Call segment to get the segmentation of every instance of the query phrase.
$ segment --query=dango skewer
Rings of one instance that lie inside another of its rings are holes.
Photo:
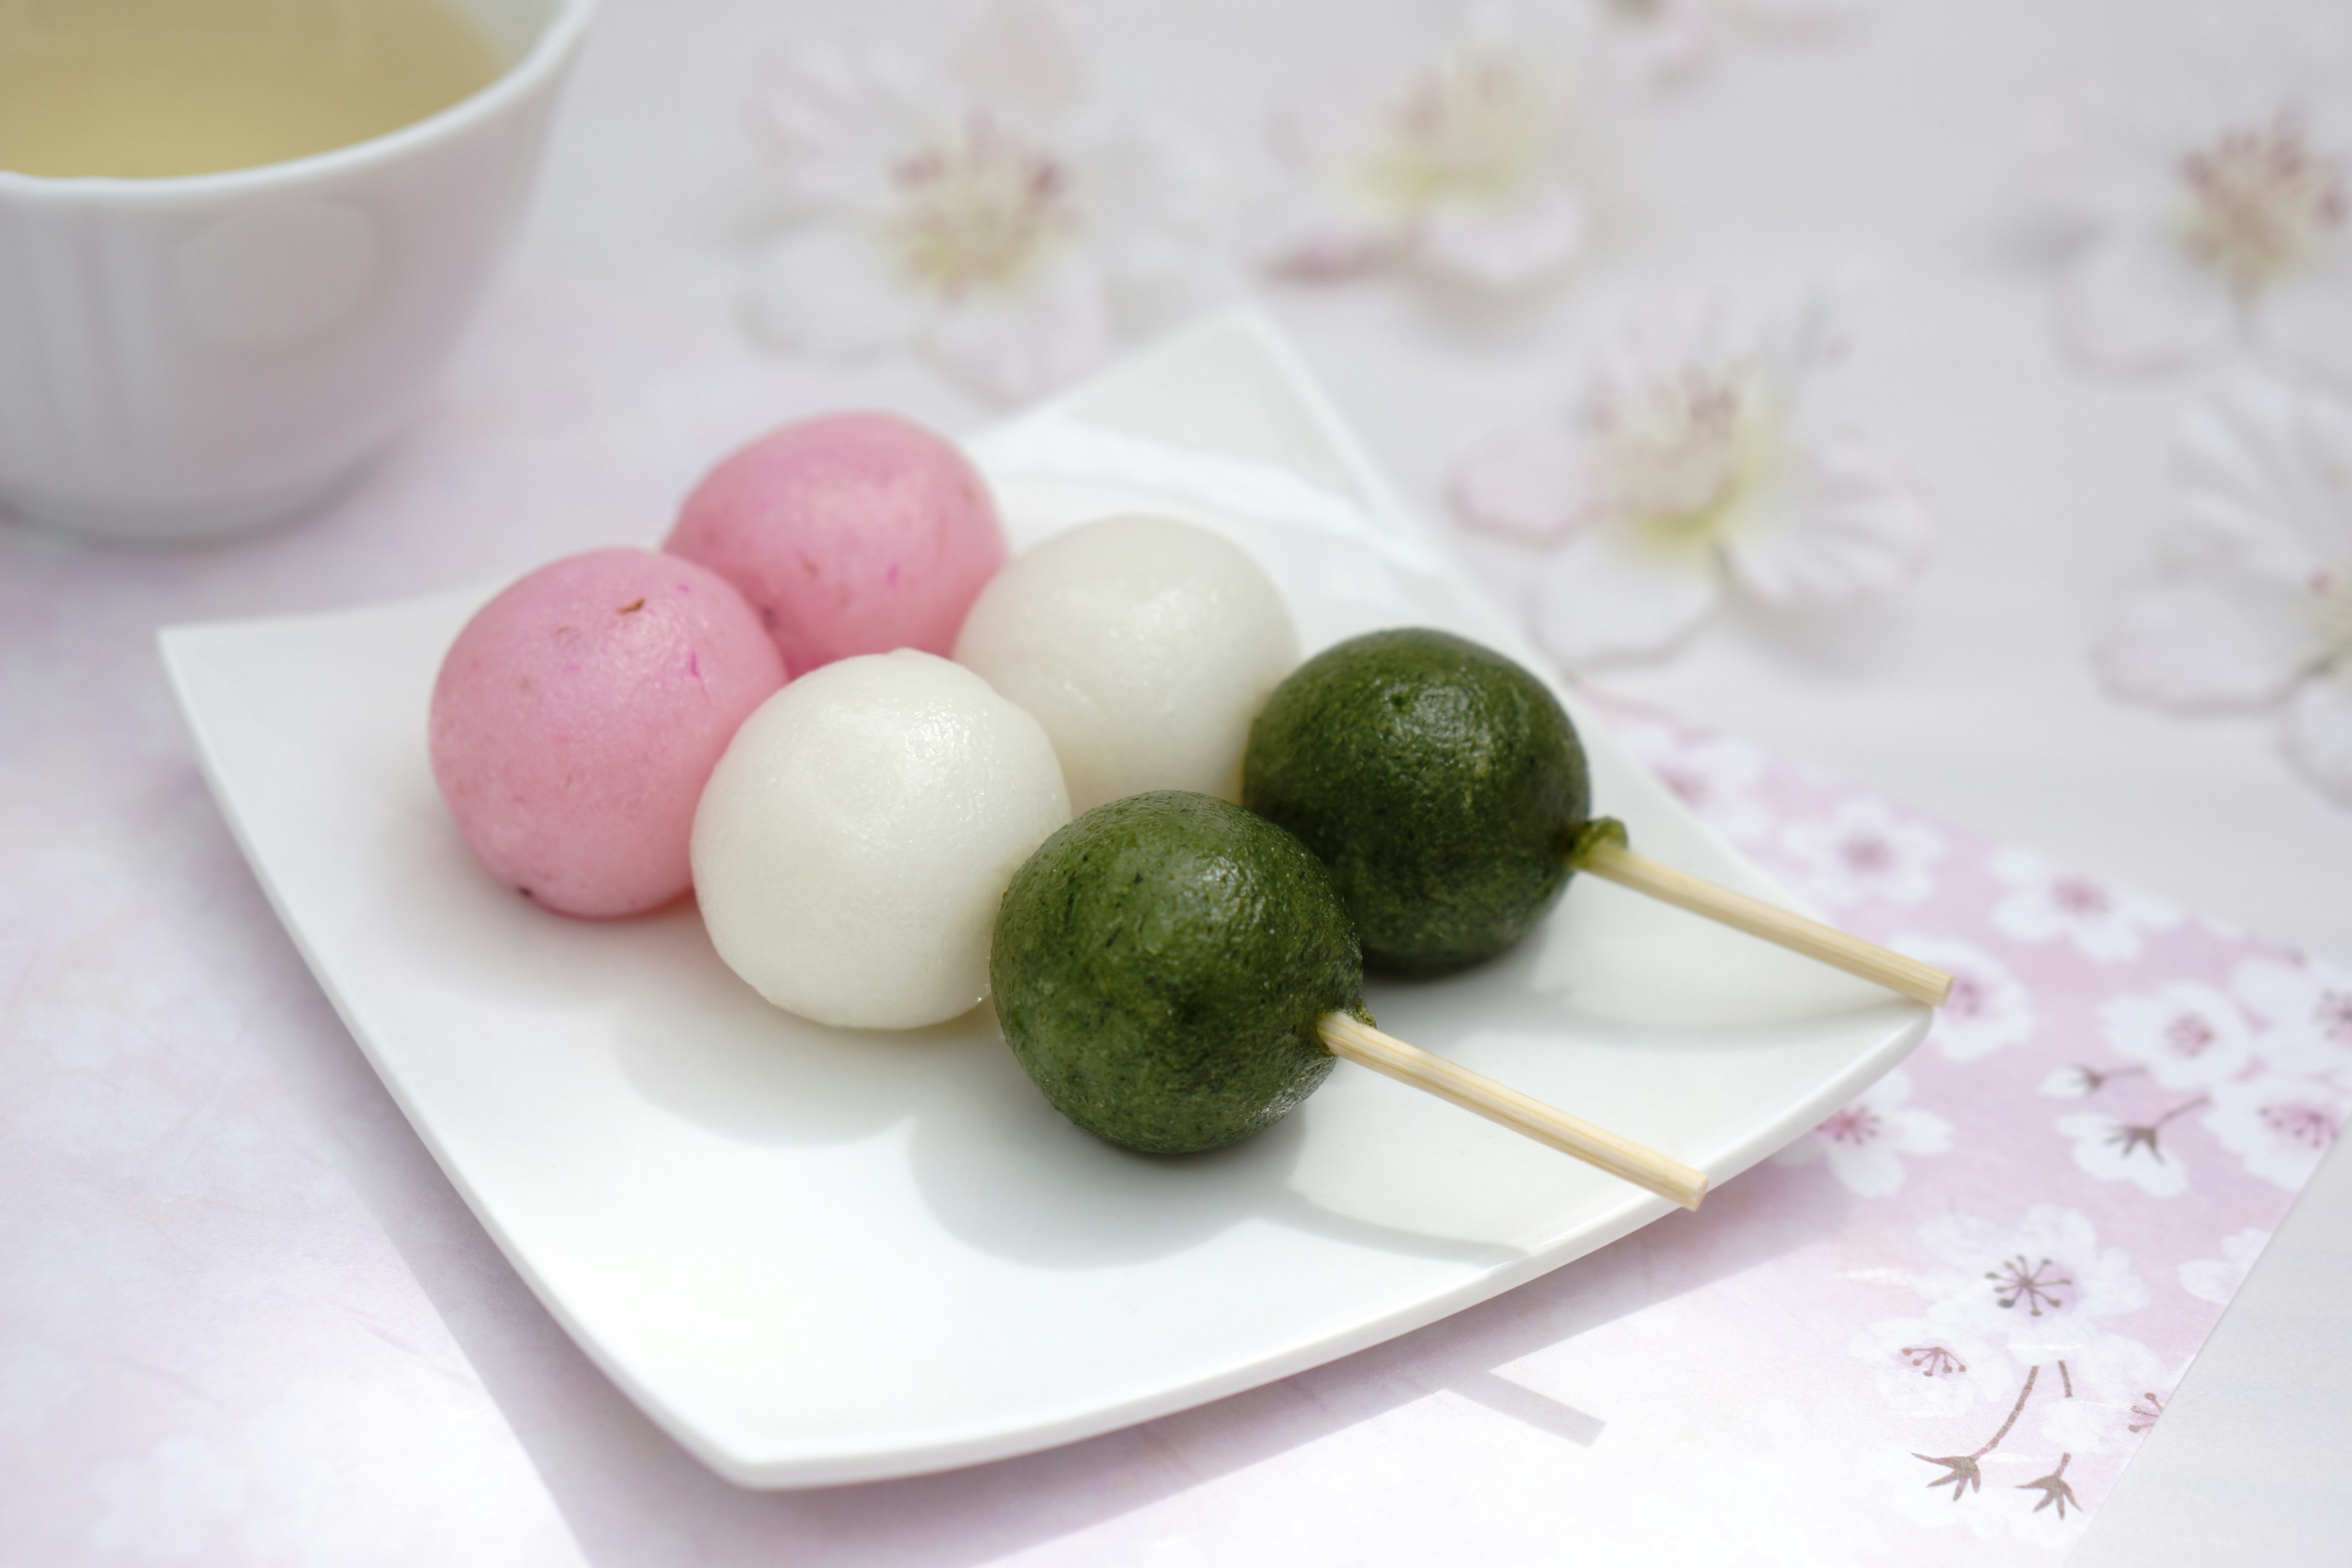
[[[1574,871],[1586,871],[1841,968],[1931,1006],[1947,998],[1953,977],[1931,965],[1633,852],[1617,819],[1591,816],[1587,761],[1572,723],[1548,687],[1520,666],[1479,644],[1424,627],[1370,633],[1332,647],[1301,666],[1277,689],[1254,721],[1244,769],[1243,804],[1297,835],[1329,868],[1341,898],[1362,933],[1368,963],[1393,973],[1436,975],[1488,961],[1518,942],[1558,900]]]
[[[1049,1100],[1071,1121],[1109,1141],[1151,1153],[1198,1152],[1235,1143],[1282,1119],[1324,1081],[1337,1059],[1350,1059],[1694,1209],[1707,1190],[1706,1173],[1378,1030],[1363,1008],[1361,951],[1323,867],[1296,839],[1263,818],[1210,796],[1170,790],[1128,797],[1087,813],[1048,839],[1011,880],[999,912],[989,964],[997,1014],[1013,1050]]]

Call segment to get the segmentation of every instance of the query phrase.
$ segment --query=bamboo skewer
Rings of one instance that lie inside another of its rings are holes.
[[[1585,826],[1571,851],[1570,859],[1578,868],[1855,974],[1931,1007],[1944,1004],[1955,979],[1945,971],[1766,901],[1721,886],[1632,851],[1625,844],[1622,826],[1603,817]]]
[[[1335,1012],[1319,1020],[1318,1036],[1329,1052],[1425,1091],[1691,1209],[1697,1209],[1709,1184],[1706,1173],[1543,1103],[1465,1068],[1397,1039],[1346,1014]]]

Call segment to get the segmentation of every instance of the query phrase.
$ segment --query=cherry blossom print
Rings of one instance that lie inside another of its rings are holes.
[[[2040,1204],[2013,1226],[1961,1213],[1936,1216],[1920,1228],[1921,1242],[1947,1268],[1920,1278],[1916,1286],[1928,1300],[1927,1318],[1949,1328],[1997,1341],[2021,1362],[2053,1362],[2080,1352],[2111,1331],[2105,1321],[2137,1311],[2147,1304],[2148,1293],[2124,1251],[2099,1247],[2093,1221],[2080,1210]]]
[[[1933,1435],[1941,1442],[1904,1438],[1884,1457],[1856,1457],[1854,1474],[1874,1489],[1877,1502],[1908,1528],[1892,1538],[1905,1543],[1895,1555],[1904,1562],[2056,1560],[2080,1534],[2085,1515],[2074,1507],[2062,1523],[2053,1511],[2032,1512],[2032,1491],[2018,1489],[2053,1470],[2061,1457],[2057,1451],[2042,1452],[2029,1426],[2013,1430],[1982,1454],[1943,1452],[1988,1436],[1987,1415],[1996,1421],[2017,1398],[2027,1373],[2021,1370],[2005,1388],[2002,1410],[1978,1413],[1978,1424],[1942,1424]],[[1951,1460],[1970,1460],[1973,1483],[1963,1496],[1954,1497],[1945,1467]],[[2050,1395],[2054,1373],[2042,1368],[2026,1404],[2029,1412]],[[1949,1546],[1937,1552],[1933,1537],[1948,1532],[1972,1537],[1977,1545],[1957,1553]],[[2064,1479],[2074,1482],[2083,1468],[2077,1460]],[[1868,1551],[1844,1561],[1875,1561]]]
[[[2109,999],[2098,1011],[2105,1040],[2118,1055],[2147,1068],[2155,1084],[2172,1090],[2200,1090],[2236,1076],[2252,1056],[2252,1032],[2231,998],[2210,986],[2186,981],[2168,983],[2153,994],[2127,994]]]
[[[1904,1346],[1900,1353],[1912,1369],[1926,1377],[1931,1378],[1966,1373],[1966,1365],[1949,1347],[1939,1342],[1934,1344]]]
[[[1850,429],[1825,426],[1814,412],[1813,384],[1845,350],[1832,291],[1818,289],[1780,319],[1752,318],[1719,297],[1683,297],[1634,315],[1591,363],[1580,391],[1559,415],[1505,431],[1473,448],[1454,466],[1450,487],[1454,510],[1471,526],[1541,549],[1528,578],[1536,638],[1570,667],[1661,658],[1692,637],[1730,590],[1777,611],[1805,614],[1892,593],[1924,563],[1935,528],[1927,500],[1888,458]]]
[[[1885,1197],[1901,1189],[1906,1180],[1905,1159],[1948,1152],[1952,1143],[1952,1125],[1943,1118],[1906,1104],[1911,1094],[1910,1079],[1897,1068],[1774,1156],[1783,1165],[1825,1160],[1832,1174],[1849,1191],[1862,1197]]]
[[[2045,1306],[2055,1311],[2066,1304],[2065,1297],[2075,1289],[2076,1281],[2069,1275],[2061,1273],[2048,1256],[2030,1263],[2028,1254],[2021,1252],[2002,1260],[1995,1268],[1987,1270],[1984,1279],[1992,1282],[1990,1292],[2001,1309],[2014,1309],[2023,1304],[2032,1317],[2040,1318]]]
[[[2146,73],[2092,93],[2052,127],[2039,163],[2046,195],[2077,242],[2060,295],[2067,343],[2088,363],[2125,371],[2163,370],[2192,363],[2248,342],[2283,359],[2343,363],[2352,338],[2352,122],[2337,84],[2347,59],[2342,18],[2322,16],[2320,7],[2254,5],[2231,7],[2227,18],[2198,16],[2213,36],[2186,40],[2179,71]]]
[[[2040,1366],[2030,1367],[2014,1402],[2002,1424],[1984,1444],[1968,1454],[1936,1457],[1916,1452],[1913,1457],[1933,1466],[1942,1467],[1943,1472],[1926,1483],[1930,1489],[1949,1486],[1951,1501],[1957,1502],[1972,1489],[1981,1490],[1982,1478],[1979,1461],[2001,1444],[2008,1436],[2031,1398],[2041,1373]]]
[[[2253,1174],[2294,1192],[2306,1183],[2343,1126],[2352,1100],[2344,1090],[2324,1081],[2274,1072],[2214,1088],[2211,1107],[2201,1120],[2204,1127]]]
[[[2030,1405],[2045,1409],[2063,1397],[2057,1390],[2065,1372],[2062,1364],[2028,1366],[2001,1425],[1981,1445],[1966,1453],[1937,1455],[1914,1450],[1911,1458],[1938,1468],[1925,1483],[1927,1490],[1957,1505],[1972,1495],[1983,1500],[1989,1457],[2007,1447],[2007,1457],[2027,1463],[2029,1479],[2002,1484],[2005,1491],[2030,1493],[2037,1499],[2028,1510],[2021,1504],[2006,1508],[1990,1500],[1974,1501],[1963,1516],[1980,1537],[2006,1528],[2011,1533],[2053,1545],[2067,1536],[2059,1527],[2070,1510],[2080,1515],[2081,1506],[2065,1477],[2074,1454],[2063,1451],[2035,1474],[2035,1462],[2019,1449],[2029,1447],[2017,1426]],[[2037,1517],[2054,1508],[2047,1525]]]
[[[2032,851],[2008,847],[1995,853],[1991,868],[2006,892],[1990,915],[1993,926],[2003,934],[2021,942],[2042,942],[2063,939],[2088,958],[2105,963],[2121,963],[2140,956],[2147,932],[2176,930],[2183,917],[2176,907],[2088,875],[2054,866]]]
[[[2101,1115],[2075,1115],[2059,1119],[2056,1131],[2072,1141],[2075,1165],[2100,1181],[2128,1181],[2153,1197],[2174,1197],[2188,1189],[2187,1169],[2174,1147],[2164,1140],[2167,1128],[2184,1115],[2206,1106],[2207,1099],[2202,1094],[2140,1121],[2122,1121]]]
[[[2178,1267],[2178,1278],[2182,1289],[2198,1300],[2224,1306],[2233,1296],[2271,1237],[2271,1232],[2247,1228],[2222,1239],[2221,1245],[2221,1258],[2188,1260]]]
[[[2339,804],[2352,805],[2352,398],[2316,385],[2270,377],[2243,377],[2189,416],[2175,444],[2181,494],[2169,563],[2121,598],[2100,634],[2096,657],[2109,686],[2123,697],[2185,713],[2277,709],[2286,757],[2313,784]]]
[[[1585,249],[1593,223],[1592,198],[1582,162],[1582,118],[1592,107],[1575,38],[1519,11],[1482,7],[1463,35],[1422,60],[1356,64],[1330,73],[1297,94],[1276,114],[1273,147],[1287,177],[1264,252],[1273,269],[1294,278],[1321,280],[1400,266],[1480,291],[1520,290],[1556,278]]]
[[[2032,1480],[2020,1484],[2018,1489],[2034,1491],[2040,1495],[2033,1509],[2037,1512],[2055,1505],[2058,1519],[2064,1519],[2069,1507],[2081,1508],[2069,1485],[2063,1479],[2066,1468],[2072,1458],[2071,1453],[2062,1453],[2056,1469]]]
[[[2052,1098],[2078,1099],[2095,1094],[2115,1079],[2147,1076],[2145,1067],[2101,1069],[2086,1065],[2077,1064],[2055,1069],[2042,1080],[2038,1092]]]
[[[1842,1255],[1827,1289],[1843,1305],[1845,1391],[1877,1419],[1849,1461],[1874,1510],[1905,1525],[2051,1552],[2068,1546],[2137,1445],[2259,1239],[2241,1227],[2273,1225],[2287,1194],[2216,1141],[2203,1121],[2278,1048],[2324,1096],[2334,1089],[2334,1040],[2341,970],[2295,958],[2098,881],[2083,899],[2053,887],[2059,869],[2032,856],[2011,856],[1999,878],[1991,848],[1947,829],[1936,869],[1938,883],[1883,941],[1954,973],[1958,984],[1929,1037],[1945,1043],[1907,1066],[1900,1097],[1862,1096],[1779,1158],[1831,1177],[1886,1148],[1886,1111],[1927,1110],[1950,1124],[1950,1152],[1896,1157],[1900,1185],[1866,1199],[1842,1180],[1795,1191],[1835,1194],[1895,1244]],[[1727,783],[1774,826],[1753,843],[1758,858],[1798,887],[1812,873],[1785,826],[1837,821],[1853,795],[1768,762],[1751,773],[1744,757]],[[1702,732],[1637,711],[1624,724],[1612,729],[1664,778]],[[1995,910],[2023,893],[2043,907],[2031,912],[2004,930]],[[1711,803],[1712,773],[1676,791],[1695,806]],[[2101,956],[2077,947],[2078,928]]]
[[[1688,732],[1674,725],[1621,716],[1611,721],[1610,734],[1647,767],[1655,778],[1716,831],[1737,842],[1758,838],[1769,830],[1772,818],[1756,794],[1766,766],[1762,754],[1745,743],[1723,735]]]
[[[1804,869],[1801,889],[1826,905],[1842,907],[1867,900],[1916,906],[1937,889],[1937,867],[1948,849],[1943,835],[1920,821],[1898,815],[1881,803],[1866,797],[1853,797],[1843,803],[1829,819],[1793,823],[1782,831],[1781,845],[1792,861]]]
[[[1914,1528],[1927,1532],[1958,1530],[1985,1543],[2011,1540],[2040,1554],[2063,1552],[2079,1534],[2084,1519],[2080,1503],[2071,1496],[2080,1471],[2075,1456],[2042,1447],[2029,1415],[2058,1398],[2056,1371],[2049,1366],[2029,1367],[2011,1377],[2000,1412],[1979,1412],[1976,1425],[1948,1423],[1937,1435],[1963,1441],[1987,1439],[1967,1452],[1941,1453],[1938,1444],[1899,1449],[1899,1471],[1865,1458],[1855,1468],[1879,1488],[1882,1500]],[[2063,1522],[2053,1508],[2037,1512],[2033,1500],[2049,1495],[2043,1484],[2054,1477],[2070,1495]],[[2006,1426],[1987,1434],[1985,1422],[2006,1416]],[[2012,1554],[2002,1552],[1987,1560],[2010,1561]],[[1922,1562],[1933,1554],[1919,1542]]]
[[[2018,1375],[2005,1353],[1985,1341],[1919,1317],[1898,1317],[1875,1321],[1850,1340],[1848,1352],[1871,1372],[1874,1388],[1896,1415],[1943,1420],[1958,1417],[2008,1397]]]
[[[2121,1334],[2098,1335],[2054,1365],[2059,1379],[2045,1400],[2038,1401],[2029,1426],[2042,1447],[2082,1456],[2121,1453],[2135,1446],[2132,1405],[2144,1399],[2150,1387],[2169,1387],[2177,1380],[2179,1368],[2168,1369],[2147,1344]]]
[[[1945,1058],[1955,1062],[1975,1061],[2006,1047],[2023,1044],[2033,1037],[2035,1025],[2031,995],[2006,966],[1979,945],[1954,938],[1899,933],[1887,943],[1895,950],[1939,967],[1954,976],[1951,992],[1937,1014],[1930,1037]]]
[[[1999,1389],[1989,1400],[1980,1387],[1964,1405],[1952,1386],[1942,1395],[1937,1436],[1961,1436],[1965,1448],[1905,1440],[1911,1470],[1886,1496],[1896,1510],[1920,1524],[1958,1523],[1984,1540],[2005,1535],[2053,1547],[2066,1542],[2081,1524],[2083,1457],[2121,1451],[2129,1404],[2146,1389],[2170,1385],[2162,1361],[2147,1345],[2116,1326],[2148,1306],[2148,1293],[2122,1250],[2100,1246],[2093,1220],[2082,1211],[2047,1204],[2033,1206],[2014,1226],[1964,1213],[1936,1215],[1917,1233],[1923,1249],[1946,1267],[1912,1275],[1909,1282],[1928,1302],[1922,1317],[1878,1323],[1848,1348],[1866,1363],[1874,1352],[1917,1350],[1942,1377],[1956,1377],[1937,1352],[1950,1352]],[[1873,1379],[1882,1397],[1896,1403],[1906,1394],[1881,1365]],[[1979,1358],[1970,1362],[1961,1346],[1976,1340]],[[1915,1406],[1934,1396],[1910,1392]]]
[[[2261,1056],[2274,1068],[2334,1078],[2352,1089],[2352,972],[2317,960],[2303,959],[2289,963],[2267,959],[2246,959],[2231,970],[2230,988],[2268,1026],[2256,1044]]]
[[[1215,180],[1202,145],[1175,128],[1118,113],[1089,97],[1073,8],[1060,0],[967,0],[940,50],[924,55],[834,45],[802,49],[772,64],[752,102],[753,125],[787,228],[765,249],[753,281],[750,315],[761,332],[782,347],[839,354],[913,344],[979,390],[1008,399],[1033,395],[1099,363],[1127,329],[1153,326],[1200,294],[1213,268],[1218,233]]]

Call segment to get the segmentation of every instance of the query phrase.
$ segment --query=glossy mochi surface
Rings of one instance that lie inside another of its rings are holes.
[[[918,426],[885,414],[851,414],[815,418],[780,428],[719,462],[688,498],[664,549],[708,566],[734,584],[762,619],[793,677],[845,657],[910,647],[946,656],[972,600],[1006,559],[1006,541],[985,484],[957,447]]]
[[[1075,1123],[1115,1142],[1150,1152],[1196,1152],[1234,1143],[1278,1121],[1321,1084],[1335,1061],[1318,1040],[1317,1021],[1336,1009],[1362,1014],[1362,970],[1355,938],[1322,868],[1292,837],[1231,804],[1195,793],[1162,792],[1128,797],[1090,811],[1051,837],[1012,881],[998,921],[992,965],[998,1016],[1013,1051],[1050,1101]]]
[[[429,725],[432,773],[465,838],[492,874],[549,909],[578,917],[624,917],[662,905],[688,889],[690,828],[703,784],[741,721],[783,682],[782,663],[755,616],[730,584],[697,563],[637,549],[609,549],[570,557],[533,571],[491,600],[464,627],[445,656],[432,695]]]
[[[1360,931],[1368,964],[1400,973],[1437,973],[1485,962],[1516,944],[1559,899],[1570,875],[1566,852],[1590,810],[1590,782],[1582,746],[1562,706],[1539,679],[1499,653],[1446,632],[1412,628],[1368,633],[1327,649],[1300,668],[1270,699],[1253,727],[1244,772],[1244,804],[1295,834],[1329,868],[1335,886]]]
[[[1070,815],[1058,763],[1037,721],[968,670],[931,654],[904,650],[841,660],[798,679],[772,697],[743,724],[709,780],[693,826],[693,859],[698,904],[711,941],[725,963],[772,1003],[824,1025],[904,1029],[940,1022],[967,1011],[986,996],[990,937],[998,904],[1014,870]]]
[[[1246,552],[1199,524],[1143,516],[1120,516],[1085,524],[1053,537],[1015,559],[979,595],[956,643],[955,657],[1037,717],[1055,743],[1076,811],[1145,791],[1179,788],[1238,801],[1242,756],[1253,716],[1298,659],[1297,635],[1279,593]]]

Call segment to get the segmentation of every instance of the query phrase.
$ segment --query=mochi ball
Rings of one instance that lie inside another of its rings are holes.
[[[951,443],[906,420],[880,414],[850,414],[812,419],[780,428],[719,463],[688,498],[664,549],[709,567],[732,583],[760,615],[793,677],[845,657],[910,647],[946,656],[972,599],[1003,563],[1008,549],[990,496],[977,471]]]
[[[1368,1021],[1357,937],[1321,864],[1292,836],[1243,808],[1193,793],[1157,792],[1125,798],[1086,814],[1055,834],[1016,874],[1004,899],[992,949],[997,1012],[1009,1047],[1052,1103],[1075,1123],[1115,1142],[1157,1153],[1195,1152],[1229,1145],[1279,1121],[1325,1080],[1336,1059],[1319,1040],[1319,1020],[1338,1010]]]
[[[1036,717],[1055,745],[1076,812],[1148,790],[1186,790],[1238,801],[1242,761],[1252,719],[1299,658],[1297,634],[1280,594],[1246,552],[1205,527],[1152,517],[1121,515],[1070,529],[1022,554],[981,592],[957,639],[954,657]]]
[[[740,722],[783,682],[783,667],[756,616],[730,584],[693,563],[644,550],[608,549],[562,559],[530,573],[490,600],[462,630],[442,662],[430,705],[429,744],[435,779],[465,838],[493,875],[551,910],[582,917],[621,917],[660,906],[688,889],[691,825],[704,784]]]
[[[1280,686],[1255,720],[1245,759],[1243,800],[1247,808],[1294,835],[1326,865],[1373,968],[1423,976],[1448,973],[1495,958],[1520,941],[1560,898],[1573,869],[1569,849],[1591,812],[1589,763],[1570,717],[1542,679],[1496,651],[1434,628],[1406,627],[1363,634],[1317,654]]]
[[[692,833],[697,898],[714,945],[725,963],[772,1003],[822,1024],[865,1028],[909,1028],[952,1019],[986,997],[992,923],[1008,881],[1030,854],[1069,818],[1068,800],[1052,745],[1035,720],[969,671],[932,654],[907,650],[841,659],[798,679],[771,698],[740,728],[705,787]]]

